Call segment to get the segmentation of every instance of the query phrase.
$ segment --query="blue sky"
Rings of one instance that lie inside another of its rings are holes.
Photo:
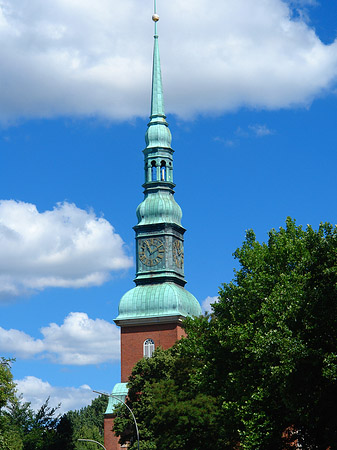
[[[109,391],[119,379],[119,333],[113,322],[121,295],[133,287],[135,209],[142,199],[144,137],[149,113],[153,33],[151,0],[99,0],[95,2],[71,0],[31,0],[28,7],[24,0],[0,1],[1,74],[0,79],[0,234],[2,253],[0,257],[0,355],[17,358],[12,368],[20,392],[37,408],[50,394],[53,405],[62,402],[62,410],[78,408],[91,402],[91,389]],[[254,229],[259,240],[266,240],[268,230],[284,225],[287,215],[296,219],[298,224],[317,226],[322,220],[336,224],[337,106],[337,5],[335,1],[226,0],[187,0],[183,3],[158,1],[160,44],[166,110],[173,138],[176,199],[183,210],[185,233],[185,263],[186,287],[203,303],[217,295],[219,285],[232,279],[235,262],[231,254],[243,242],[246,229]]]

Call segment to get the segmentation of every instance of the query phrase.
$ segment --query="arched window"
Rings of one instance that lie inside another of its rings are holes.
[[[157,173],[156,162],[154,161],[152,161],[151,166],[151,179],[152,181],[156,181],[157,179]]]
[[[161,181],[166,181],[166,163],[165,161],[161,161]]]
[[[144,341],[143,348],[144,357],[151,357],[155,349],[155,345],[153,340],[151,339],[147,339]]]

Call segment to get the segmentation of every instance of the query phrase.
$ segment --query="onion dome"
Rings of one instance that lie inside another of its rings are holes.
[[[201,308],[198,302],[194,296],[182,287],[174,283],[168,283],[143,285],[138,286],[128,291],[121,299],[119,305],[119,313],[115,321],[118,325],[119,320],[162,318],[172,318],[172,316],[182,317],[191,316],[201,316]]]
[[[148,128],[145,136],[146,148],[158,148],[156,147],[165,148],[171,148],[171,144],[172,138],[171,133],[165,118],[161,117],[152,117],[152,118],[148,125]]]
[[[171,193],[163,191],[148,194],[144,200],[139,205],[136,211],[138,221],[138,225],[145,225],[157,223],[167,223],[181,225],[182,211],[178,204]]]

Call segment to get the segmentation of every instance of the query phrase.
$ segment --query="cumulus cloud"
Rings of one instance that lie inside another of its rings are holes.
[[[52,408],[62,404],[58,412],[62,414],[70,410],[76,410],[88,405],[97,395],[93,393],[91,388],[87,385],[80,386],[79,388],[71,387],[56,387],[47,382],[33,376],[27,376],[21,380],[15,380],[17,387],[18,394],[22,394],[23,400],[25,402],[30,402],[33,410],[38,410],[48,397],[50,397],[49,404]]]
[[[65,319],[63,324],[59,325],[52,323],[40,330],[43,337],[42,339],[36,339],[19,330],[7,330],[0,327],[0,351],[12,354],[21,358],[26,359],[32,358],[37,356],[47,358],[56,363],[67,365],[75,365],[79,366],[97,364],[108,362],[115,362],[119,360],[119,329],[113,324],[101,319],[91,320],[86,313],[76,312],[72,312]],[[105,344],[109,341],[109,345]]]
[[[205,312],[211,313],[212,312],[212,308],[211,304],[215,303],[219,301],[218,297],[212,297],[208,296],[202,303],[202,311]]]
[[[54,323],[40,330],[44,337],[43,342],[48,353],[52,355],[56,355],[56,361],[62,364],[71,365],[80,365],[97,364],[110,361],[115,361],[119,359],[119,329],[113,324],[101,319],[92,320],[84,313],[70,313],[66,318],[61,326]],[[109,345],[105,344],[109,341]]]
[[[128,268],[132,265],[132,259],[127,256],[122,239],[107,220],[95,216],[94,212],[81,210],[73,204],[61,203],[55,206],[53,210],[40,213],[35,205],[11,200],[0,200],[0,301],[6,301],[10,298],[30,294],[37,290],[42,290],[48,287],[83,287],[99,285],[108,279],[111,271],[116,271]]]
[[[52,6],[44,0],[0,0],[0,40],[6,44],[0,46],[2,66],[0,77],[0,120],[7,121],[22,117],[53,117],[61,115],[89,116],[96,115],[112,119],[127,119],[134,116],[143,116],[148,108],[151,66],[152,26],[151,21],[152,3],[133,0],[66,0],[54,0]],[[300,12],[302,7],[313,4],[312,0],[283,1],[279,0],[215,0],[211,3],[207,0],[173,0],[160,3],[160,23],[161,51],[168,111],[186,117],[202,113],[220,113],[243,106],[272,109],[307,104],[323,91],[332,88],[337,74],[337,41],[329,45],[323,44],[303,14],[294,15],[294,4]]]
[[[20,357],[27,358],[34,357],[38,353],[42,352],[44,349],[43,341],[35,339],[23,332],[15,329],[6,330],[0,327],[0,350],[5,352],[12,353]]]

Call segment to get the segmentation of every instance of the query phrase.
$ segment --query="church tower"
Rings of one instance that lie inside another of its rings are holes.
[[[181,224],[182,212],[174,197],[173,166],[173,150],[171,146],[171,135],[165,115],[157,29],[158,16],[155,7],[153,18],[155,31],[154,36],[151,113],[145,138],[144,161],[145,180],[144,186],[144,199],[136,210],[138,223],[134,228],[136,235],[136,286],[123,296],[119,304],[119,313],[114,322],[121,327],[121,382],[114,387],[112,394],[123,400],[127,394],[126,384],[134,366],[142,357],[150,357],[157,346],[168,349],[185,334],[180,324],[186,316],[199,316],[202,310],[195,297],[184,288],[186,282],[184,278],[184,237],[185,230]],[[113,410],[118,401],[110,397],[105,417],[105,447],[109,450],[121,449],[111,431],[113,419]]]

